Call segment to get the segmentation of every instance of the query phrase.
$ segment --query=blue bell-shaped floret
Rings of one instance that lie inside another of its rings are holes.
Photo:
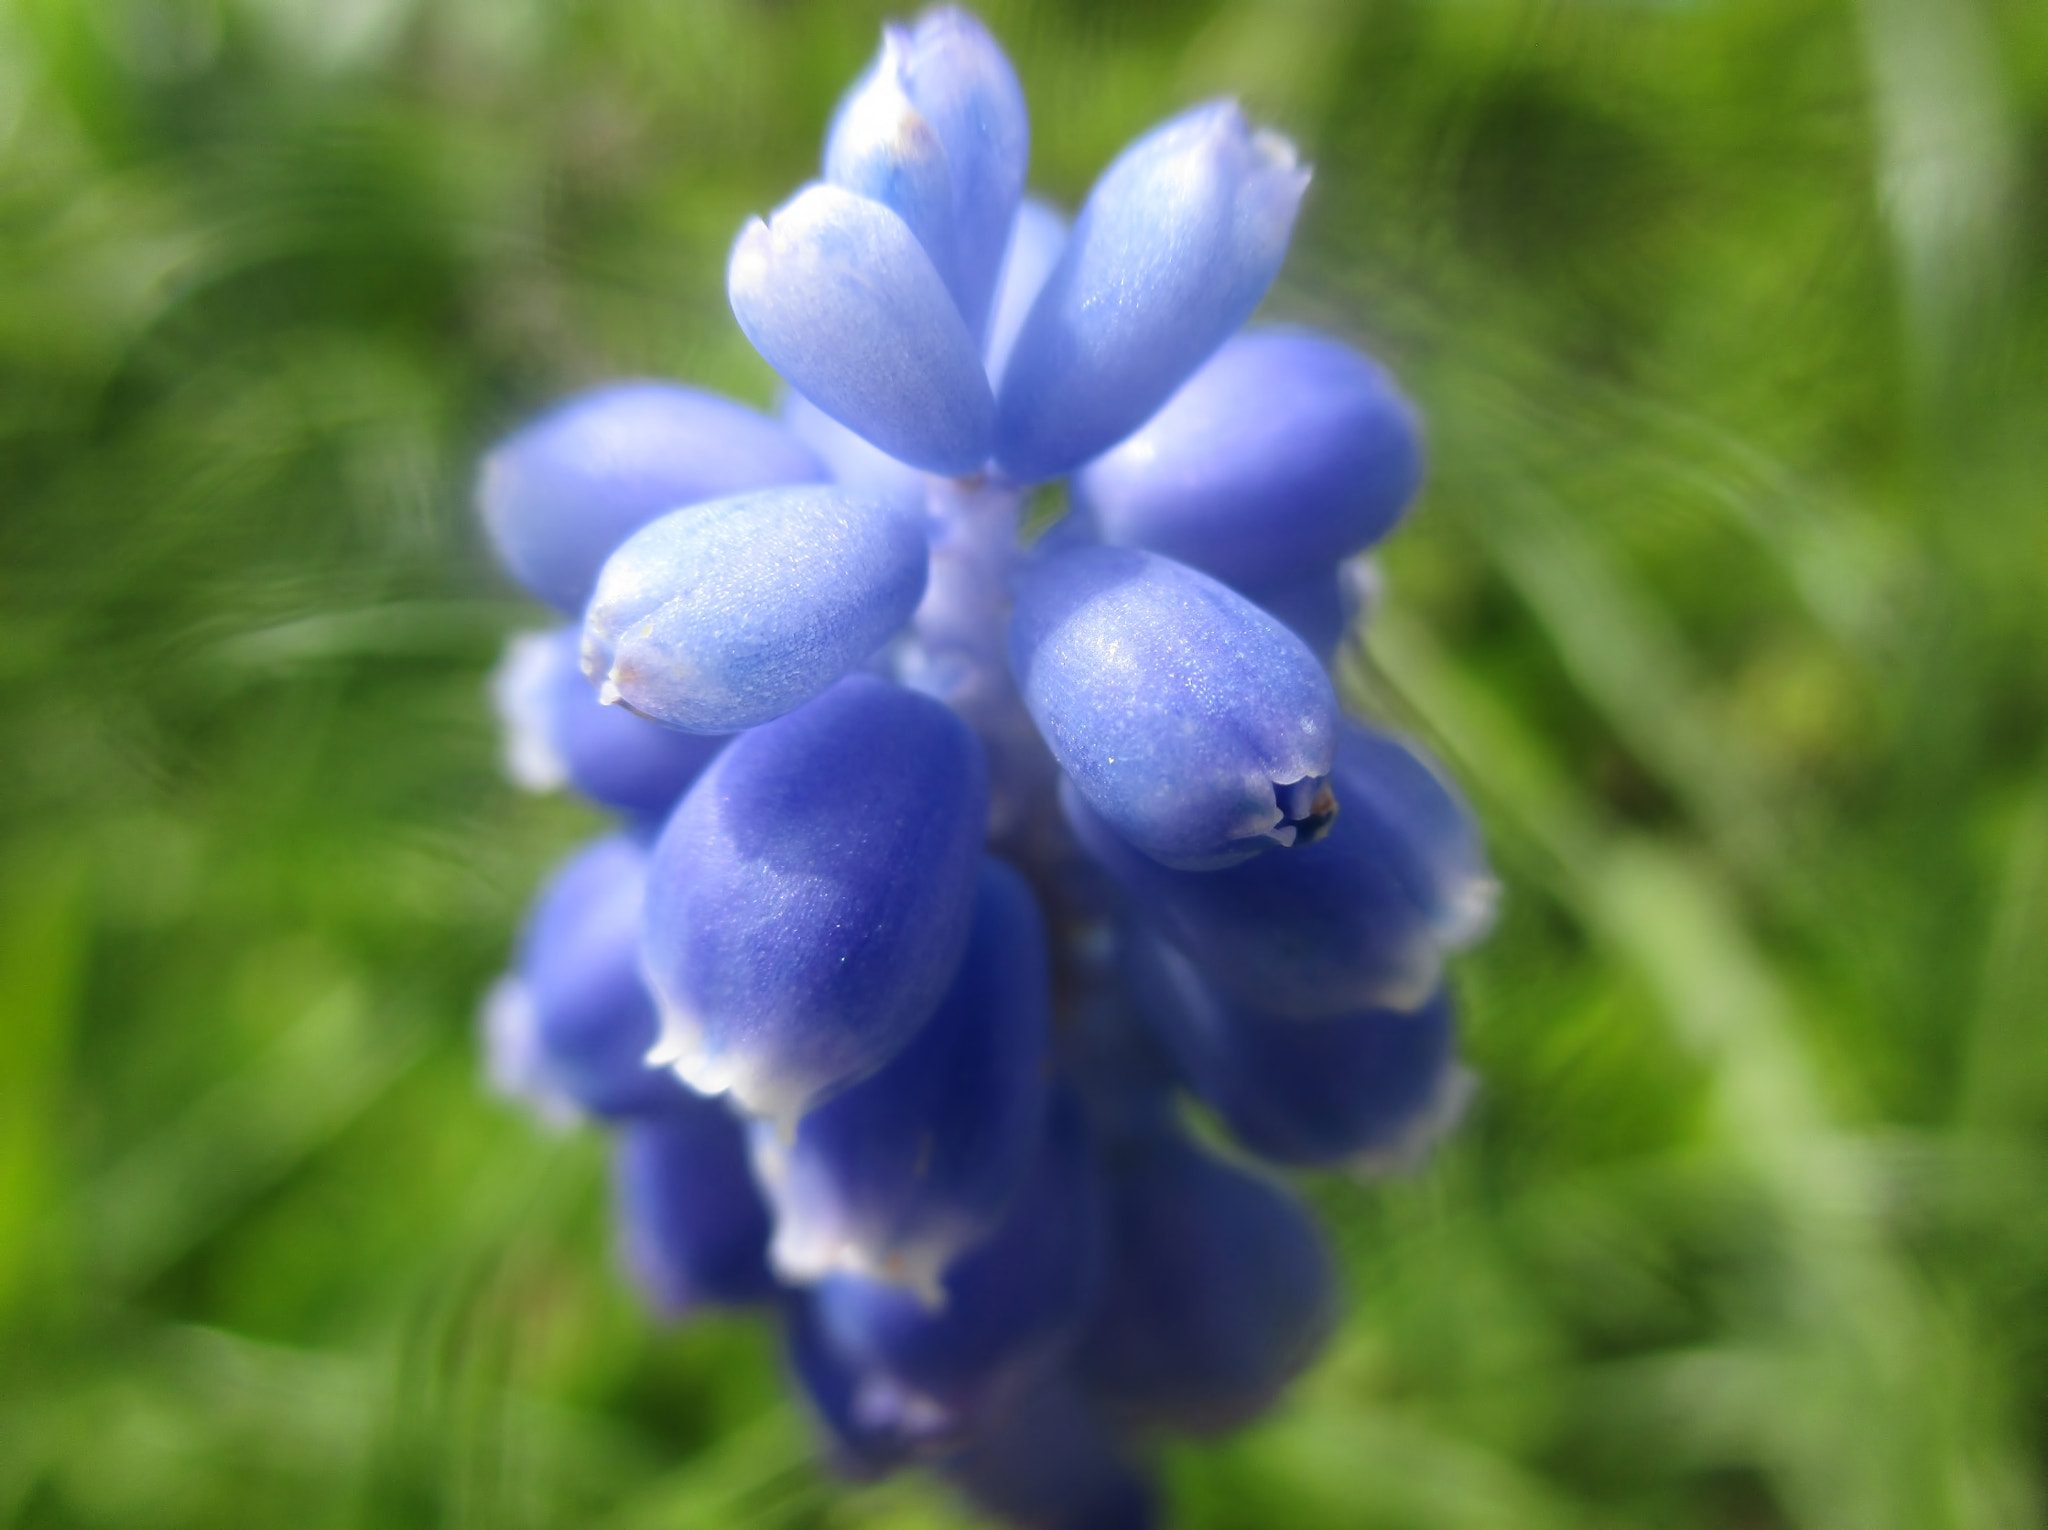
[[[781,1277],[801,1284],[840,1270],[904,1286],[931,1306],[941,1301],[941,1278],[949,1263],[998,1223],[1037,1154],[1044,1127],[1046,1054],[1049,1037],[1049,960],[1042,918],[1030,887],[1007,865],[984,860],[965,956],[935,1014],[878,1072],[807,1114],[786,1146],[764,1122],[753,1133],[756,1168],[777,1217],[771,1256]]]
[[[924,1025],[950,984],[966,945],[989,803],[980,743],[952,713],[927,697],[857,674],[797,710],[734,739],[679,803],[651,856],[642,945],[645,969],[663,1015],[659,1057],[703,1094],[731,1093],[748,1112],[769,1117],[786,1136],[809,1107],[875,1072]]]
[[[728,294],[739,326],[773,368],[817,407],[891,456],[926,471],[964,477],[981,470],[990,452],[994,407],[979,348],[930,258],[909,226],[890,208],[838,186],[812,185],[779,209],[769,221],[754,220],[741,232],[728,265]]]
[[[1133,994],[1197,1095],[1214,1109],[1241,1144],[1264,1159],[1292,1166],[1393,1169],[1411,1166],[1459,1119],[1472,1091],[1470,1076],[1457,1060],[1452,1005],[1442,989],[1416,1010],[1368,1009],[1312,1020],[1278,1018],[1246,1010],[1221,996],[1177,950],[1157,937],[1136,931],[1127,960]]]
[[[953,287],[966,328],[979,339],[984,333],[1025,180],[1029,151],[1029,122],[1021,87],[1004,53],[977,19],[955,6],[939,6],[927,12],[908,31],[891,28],[901,59],[903,89],[943,144],[952,185],[958,275]]]
[[[1339,560],[1374,543],[1391,530],[1416,493],[1422,474],[1422,451],[1416,414],[1378,364],[1344,344],[1305,331],[1250,331],[1227,342],[1150,420],[1075,476],[1074,493],[1108,544],[1143,547],[1176,559],[1247,592],[1286,589],[1316,575],[1330,575]]]
[[[1141,426],[1250,315],[1280,267],[1307,178],[1291,144],[1277,134],[1248,129],[1235,103],[1204,104],[1155,129],[1125,150],[1097,182],[1009,357],[997,412],[996,453],[1002,467],[1020,481],[1035,481],[1072,471]]]
[[[889,208],[901,218],[915,236],[958,306],[960,271],[954,191],[945,144],[908,95],[906,73],[910,39],[899,27],[886,27],[880,57],[842,100],[829,131],[822,166],[824,180]]]
[[[1333,1273],[1319,1234],[1301,1203],[1274,1182],[1224,1163],[1172,1130],[1132,1137],[1117,1144],[1108,1172],[1111,1213],[1110,1274],[1093,1319],[1074,1352],[1084,1380],[1114,1419],[1199,1433],[1235,1428],[1255,1416],[1315,1357],[1333,1325],[1335,1293]]]
[[[619,544],[646,523],[677,507],[753,489],[825,480],[825,466],[783,426],[731,400],[661,381],[611,384],[571,398],[506,438],[485,456],[476,493],[478,508],[493,545],[506,567],[525,587],[569,616],[580,618],[604,561]]]
[[[1323,785],[1335,753],[1338,710],[1329,679],[1312,653],[1280,622],[1222,584],[1170,560],[1132,548],[1081,548],[1029,565],[1020,576],[1011,627],[1011,664],[1027,707],[1069,778],[1101,817],[1139,849],[1165,865],[1199,869],[1229,864],[1320,830],[1332,806]]]
[[[1062,801],[1069,824],[1095,861],[1110,873],[1138,912],[1182,949],[1223,993],[1267,1013],[1302,1018],[1344,1013],[1367,1006],[1418,1007],[1436,988],[1442,965],[1442,950],[1425,909],[1418,905],[1370,820],[1351,811],[1341,764],[1332,781],[1342,808],[1326,836],[1317,843],[1205,872],[1177,872],[1140,853],[1106,824],[1069,782],[1062,786]]]
[[[815,1287],[815,1311],[826,1338],[856,1377],[851,1407],[861,1428],[901,1440],[921,1453],[950,1449],[970,1438],[1010,1397],[1061,1361],[1076,1338],[1101,1285],[1103,1244],[1103,1205],[1090,1135],[1077,1101],[1056,1093],[1036,1162],[1003,1220],[984,1241],[963,1253],[946,1272],[936,1307],[900,1287],[851,1275],[829,1275]]]
[[[639,931],[646,876],[646,851],[626,835],[613,835],[582,848],[560,866],[542,889],[528,918],[513,971],[494,988],[486,1004],[485,1022],[494,1078],[506,1092],[532,1100],[551,1116],[624,1117],[666,1110],[688,1094],[667,1070],[649,1067],[646,1055],[659,1037],[656,1010],[639,972]]]
[[[550,791],[566,785],[601,805],[632,815],[637,824],[658,826],[676,800],[723,745],[724,738],[689,734],[661,726],[620,706],[604,706],[580,667],[581,628],[570,624],[545,632],[514,634],[492,680],[493,697],[504,727],[507,770],[517,784],[531,791]]]
[[[915,233],[944,281],[970,334],[981,335],[1021,192],[1028,156],[1028,120],[1021,90],[1001,49],[974,17],[951,7],[931,11],[912,28],[885,26],[881,55],[842,103],[831,130],[825,156],[825,179],[892,208]]]
[[[807,701],[872,654],[914,611],[925,590],[929,548],[923,516],[885,497],[831,484],[769,490],[688,507],[651,522],[608,559],[585,617],[582,663],[604,702],[621,702],[657,722],[695,733],[728,734],[764,723]]]
[[[681,1100],[661,1114],[633,1119],[621,1128],[614,1149],[614,1199],[626,1271],[658,1310],[674,1318],[705,1308],[747,1305],[770,1300],[778,1290],[765,1260],[770,1220],[749,1173],[742,1125],[722,1103],[682,1092]]]
[[[1314,844],[1207,872],[1177,872],[1133,850],[1069,784],[1061,797],[1075,834],[1145,918],[1175,943],[1228,999],[1258,1013],[1308,1019],[1372,1008],[1414,1009],[1438,987],[1444,951],[1476,937],[1490,920],[1495,891],[1470,813],[1431,765],[1408,744],[1348,721],[1343,725],[1331,783],[1340,811],[1324,836]]]

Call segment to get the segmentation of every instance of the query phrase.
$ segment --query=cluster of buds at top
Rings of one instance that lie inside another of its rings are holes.
[[[1370,577],[1355,557],[1399,521],[1422,475],[1416,420],[1379,366],[1336,340],[1286,329],[1239,333],[1280,266],[1308,176],[1284,138],[1249,129],[1232,102],[1201,105],[1135,141],[1106,171],[1072,224],[1024,195],[1028,119],[1011,66],[977,21],[949,8],[897,29],[836,114],[818,181],[738,236],[727,279],[738,323],[791,389],[779,420],[675,384],[623,383],[574,398],[500,443],[483,465],[480,511],[505,566],[571,624],[516,639],[496,681],[514,775],[536,789],[568,784],[626,820],[555,873],[486,1012],[496,1077],[548,1111],[609,1124],[627,1263],[661,1308],[768,1304],[836,1462],[856,1474],[930,1463],[998,1517],[1075,1529],[1149,1523],[1148,1445],[1160,1431],[1227,1429],[1258,1413],[1314,1355],[1333,1318],[1333,1276],[1313,1221],[1274,1175],[1189,1132],[1189,1099],[1250,1155],[1289,1167],[1405,1162],[1453,1120],[1464,1096],[1442,959],[1487,926],[1493,887],[1468,811],[1413,746],[1341,715],[1327,665]],[[1019,530],[1034,486],[1068,474],[1069,513],[1027,546]]]

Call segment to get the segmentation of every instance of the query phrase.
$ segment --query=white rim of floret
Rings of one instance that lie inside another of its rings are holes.
[[[545,696],[554,671],[556,634],[547,630],[513,633],[489,679],[490,696],[502,725],[502,763],[509,780],[525,791],[545,795],[569,784],[569,766],[550,736]]]
[[[527,983],[509,973],[496,981],[487,993],[482,1007],[481,1022],[485,1043],[485,1072],[491,1088],[502,1096],[528,1105],[552,1129],[567,1130],[583,1120],[583,1112],[576,1102],[552,1081],[538,1045],[538,1011]]]
[[[700,1017],[662,996],[657,986],[648,980],[648,990],[656,996],[661,1026],[659,1037],[644,1059],[649,1067],[666,1068],[695,1093],[710,1098],[728,1095],[746,1114],[770,1124],[784,1143],[794,1142],[796,1127],[810,1106],[816,1090],[814,1085],[772,1080],[772,1071],[751,1066],[735,1054],[711,1049],[705,1041],[706,1026]]]
[[[1369,1180],[1410,1175],[1424,1167],[1437,1145],[1456,1129],[1466,1115],[1479,1090],[1478,1076],[1461,1063],[1451,1062],[1442,1069],[1428,1098],[1392,1138],[1353,1157],[1347,1166],[1354,1175]]]
[[[789,1145],[764,1121],[748,1133],[750,1161],[756,1181],[775,1212],[768,1259],[777,1276],[789,1284],[808,1285],[840,1273],[907,1290],[929,1311],[945,1308],[944,1276],[948,1266],[987,1229],[965,1225],[957,1219],[934,1219],[914,1238],[893,1238],[889,1228],[867,1225],[829,1209],[821,1213],[804,1207],[790,1170]]]

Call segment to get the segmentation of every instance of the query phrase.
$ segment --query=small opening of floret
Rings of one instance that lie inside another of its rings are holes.
[[[1297,848],[1317,842],[1328,833],[1337,816],[1339,805],[1329,777],[1308,777],[1276,787],[1276,802],[1283,816],[1277,828],[1293,828],[1292,845]]]

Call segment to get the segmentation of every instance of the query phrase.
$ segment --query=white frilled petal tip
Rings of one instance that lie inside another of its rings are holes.
[[[1347,1166],[1355,1176],[1369,1181],[1416,1173],[1424,1166],[1436,1147],[1460,1125],[1479,1089],[1477,1075],[1455,1061],[1443,1069],[1429,1101],[1413,1115],[1394,1138],[1355,1156]]]
[[[658,1001],[661,1020],[660,1036],[645,1057],[648,1067],[667,1069],[694,1092],[708,1098],[727,1096],[747,1114],[767,1124],[784,1145],[794,1141],[797,1126],[812,1103],[810,1090],[770,1079],[732,1053],[712,1051],[704,1041],[704,1026],[697,1018],[664,1001]]]
[[[791,1284],[808,1285],[835,1274],[849,1275],[909,1291],[928,1311],[942,1311],[946,1303],[943,1280],[946,1268],[959,1251],[950,1240],[926,1240],[878,1248],[862,1240],[855,1232],[823,1218],[807,1218],[790,1206],[778,1202],[769,1259],[778,1277]]]
[[[538,1016],[526,983],[509,973],[493,984],[484,1001],[481,1018],[487,1078],[494,1092],[530,1106],[550,1128],[563,1131],[577,1124],[583,1115],[574,1102],[551,1084],[538,1046]]]
[[[551,632],[526,632],[513,635],[490,679],[490,694],[503,728],[503,763],[507,776],[521,789],[538,794],[559,790],[569,782],[568,767],[549,735],[547,693],[555,675],[556,637]]]
[[[1503,884],[1494,876],[1487,874],[1468,877],[1446,901],[1444,908],[1433,922],[1438,937],[1450,951],[1466,949],[1483,939],[1492,929],[1498,916]]]
[[[932,1238],[889,1247],[882,1231],[852,1227],[845,1217],[806,1211],[801,1188],[790,1179],[789,1142],[762,1122],[749,1135],[750,1159],[755,1178],[774,1211],[774,1233],[769,1248],[769,1261],[777,1276],[790,1285],[809,1285],[835,1274],[851,1275],[907,1289],[930,1311],[944,1308],[943,1274],[964,1240]]]

